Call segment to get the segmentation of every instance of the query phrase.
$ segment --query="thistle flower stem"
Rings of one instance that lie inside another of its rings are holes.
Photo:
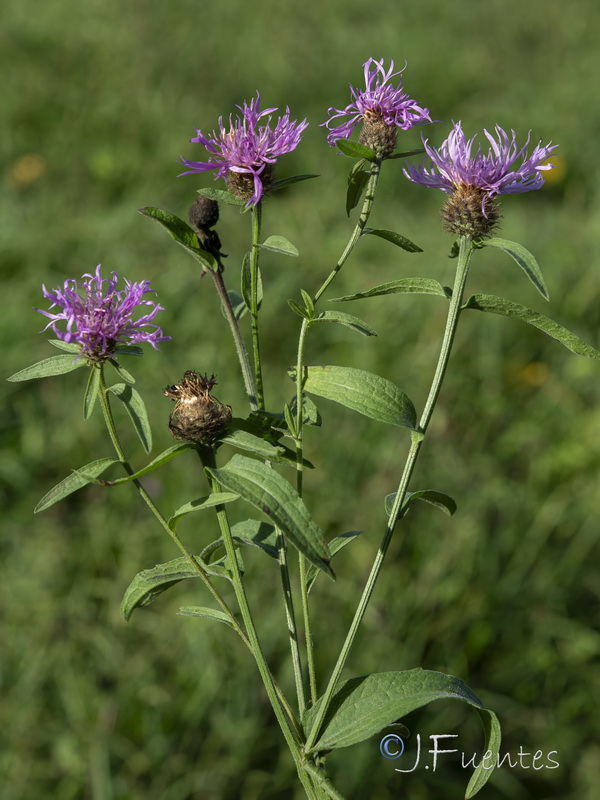
[[[259,407],[254,377],[245,344],[242,337],[222,275],[220,271],[210,272],[212,277],[231,331],[239,361],[246,393],[252,411],[256,411]]]
[[[440,392],[444,376],[447,368],[459,318],[461,306],[472,250],[472,240],[464,235],[460,240],[460,248],[453,291],[439,357],[426,404],[419,423],[418,432],[413,433],[412,442],[387,523],[385,533],[360,600],[348,633],[325,692],[306,743],[306,751],[310,752],[318,738],[325,715],[340,678],[358,629],[361,623],[371,597],[404,502],[406,493],[422,443]]]
[[[295,762],[299,777],[309,798],[314,796],[309,776],[305,770],[301,753],[302,741],[302,734],[292,723],[292,719],[286,713],[277,692],[273,678],[263,653],[245,591],[236,555],[235,548],[226,510],[224,505],[217,505],[215,509],[233,580],[234,589],[255,660],[269,699]],[[198,446],[198,453],[204,468],[215,469],[216,463],[213,448]],[[217,480],[208,473],[212,492],[219,492],[219,487]]]
[[[381,169],[381,160],[371,164],[371,170],[361,211],[355,227],[343,252],[334,268],[314,297],[315,306],[341,269],[359,240],[370,216]],[[309,320],[303,319],[299,337],[296,368],[296,406],[297,410],[295,435],[296,439],[297,487],[298,494],[302,497],[303,487],[303,423],[302,413],[304,356],[306,337],[310,324]],[[306,562],[303,556],[299,553],[299,574],[306,644],[310,691],[312,705],[318,697],[313,645],[308,602],[308,588],[306,578]]]
[[[262,205],[259,201],[251,210],[252,222],[252,236],[250,256],[250,276],[251,280],[250,293],[251,306],[250,310],[252,338],[258,407],[264,409],[264,398],[258,322],[258,293],[260,244],[262,209]]]

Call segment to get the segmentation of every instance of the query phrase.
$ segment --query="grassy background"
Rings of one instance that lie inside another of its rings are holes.
[[[348,162],[332,154],[319,127],[328,107],[347,103],[347,84],[361,84],[361,63],[371,56],[406,60],[405,87],[440,120],[461,119],[468,133],[498,124],[560,144],[560,165],[542,192],[505,198],[502,234],[536,253],[551,290],[553,315],[597,347],[600,318],[598,151],[600,108],[597,99],[599,5],[591,0],[509,2],[347,2],[173,3],[103,0],[6,1],[2,13],[2,247],[4,375],[54,353],[39,333],[40,283],[50,287],[102,264],[134,280],[151,279],[165,308],[161,323],[174,340],[134,366],[155,427],[155,455],[171,443],[162,388],[190,369],[219,374],[219,398],[243,410],[243,399],[232,347],[209,283],[199,280],[193,262],[135,208],[153,204],[184,216],[202,180],[176,177],[179,155],[200,160],[204,151],[187,140],[260,88],[265,104],[286,106],[312,122],[297,153],[281,162],[280,175],[311,171],[322,175],[267,203],[264,234],[283,233],[301,249],[299,261],[264,256],[267,297],[263,324],[269,405],[277,410],[292,391],[284,370],[293,360],[297,321],[284,302],[302,287],[314,290],[341,250],[350,229],[342,209]],[[599,462],[598,367],[514,321],[464,314],[451,369],[413,483],[450,492],[460,505],[451,521],[427,507],[415,509],[402,525],[349,664],[348,675],[419,666],[459,674],[502,718],[505,751],[558,751],[559,770],[497,770],[484,794],[490,798],[597,798],[600,742],[595,704],[599,689],[597,485]],[[118,614],[120,598],[134,573],[177,554],[124,486],[110,494],[91,487],[35,518],[30,512],[40,496],[72,468],[111,452],[99,418],[84,424],[79,409],[85,376],[78,372],[60,378],[4,386],[2,425],[2,679],[0,763],[3,799],[225,800],[293,797],[291,760],[280,745],[258,677],[237,640],[215,625],[173,616],[180,605],[204,602],[190,586],[180,586],[126,624]],[[347,529],[365,529],[364,537],[338,557],[336,587],[324,580],[314,589],[320,681],[325,681],[381,534],[384,494],[394,491],[407,437],[323,402],[323,431],[308,434],[308,455],[320,468],[306,480],[309,504],[328,537]],[[422,408],[446,311],[435,298],[386,297],[351,308],[377,327],[377,341],[323,325],[309,341],[309,362],[350,364],[378,372],[399,383]],[[425,247],[422,255],[403,254],[381,240],[363,243],[338,279],[335,296],[414,274],[452,282],[449,237],[438,230],[440,195],[402,180],[398,161],[385,168],[372,224],[400,231]],[[331,773],[348,798],[461,798],[468,775],[454,764],[401,776],[381,757],[376,739],[331,755]],[[269,658],[291,688],[275,570],[249,553],[247,582]],[[477,258],[469,289],[500,294],[544,311],[543,301],[502,254],[484,251]],[[450,703],[436,703],[407,721],[415,733],[459,733],[459,747],[470,753],[482,745],[472,714]],[[204,492],[194,460],[186,455],[145,482],[165,512]],[[249,232],[235,210],[224,208],[219,226],[232,287]],[[214,539],[213,521],[181,523],[190,548]],[[146,458],[120,417],[132,462],[142,466]],[[418,130],[402,137],[402,149],[418,146]],[[439,144],[448,129],[441,125],[426,131]]]

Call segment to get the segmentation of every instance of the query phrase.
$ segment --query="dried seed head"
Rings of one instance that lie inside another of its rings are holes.
[[[194,202],[190,207],[188,217],[192,226],[203,229],[213,227],[217,222],[219,218],[219,207],[217,201],[211,199],[202,195],[198,195]]]
[[[201,444],[208,444],[218,437],[228,426],[232,417],[232,408],[222,403],[216,398],[211,396],[211,392],[216,382],[214,375],[209,378],[193,371],[186,371],[180,384],[169,386],[164,390],[164,394],[176,402],[169,419],[169,428],[174,437],[181,440]]]
[[[473,185],[460,184],[449,197],[442,209],[442,216],[444,227],[448,232],[458,235],[464,235],[476,240],[491,236],[495,227],[498,225],[501,214],[498,203],[487,194],[485,190]]]
[[[381,115],[370,111],[365,112],[363,125],[358,139],[359,143],[367,146],[374,150],[377,156],[382,159],[387,158],[392,155],[396,146],[397,138],[397,129],[396,125],[386,123]]]

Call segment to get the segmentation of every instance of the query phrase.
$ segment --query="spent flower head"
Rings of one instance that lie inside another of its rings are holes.
[[[161,306],[149,299],[142,299],[144,295],[154,292],[148,280],[133,284],[125,279],[125,288],[117,291],[118,275],[114,270],[110,278],[102,278],[101,265],[97,265],[95,275],[87,274],[82,275],[81,290],[76,279],[70,279],[51,292],[43,286],[43,296],[52,302],[50,310],[34,309],[50,319],[44,330],[51,328],[58,338],[68,343],[78,343],[81,347],[81,354],[94,362],[109,359],[118,344],[133,344],[148,342],[157,350],[157,343],[170,340],[153,321]],[[147,312],[134,320],[133,315],[139,307],[148,307]],[[63,331],[59,326],[63,321],[67,328]],[[55,312],[51,310],[58,307],[62,310]]]
[[[394,73],[394,63],[391,59],[388,71],[384,67],[384,59],[377,60],[371,57],[364,65],[365,90],[361,90],[350,87],[352,102],[343,109],[329,108],[330,119],[322,124],[329,129],[327,140],[332,147],[338,139],[348,139],[356,125],[361,122],[363,126],[358,141],[372,148],[380,157],[385,158],[392,154],[396,143],[397,129],[409,130],[414,124],[432,123],[428,109],[421,107],[404,92],[400,76],[396,86],[391,85],[392,79],[403,74],[404,69]],[[335,123],[348,116],[345,122]]]
[[[223,117],[218,119],[219,129],[207,137],[197,128],[197,135],[190,141],[202,144],[211,155],[211,160],[204,162],[191,161],[181,158],[181,162],[189,169],[181,175],[217,170],[215,178],[225,177],[229,189],[237,196],[246,201],[247,206],[256,205],[271,185],[275,165],[281,156],[294,150],[300,142],[302,133],[309,124],[306,120],[299,122],[291,120],[289,108],[271,125],[272,115],[278,108],[260,109],[260,96],[257,92],[256,97],[248,104],[244,102],[243,106],[237,106],[243,114],[233,119],[230,115],[228,129],[223,123]],[[263,125],[258,124],[263,119]]]
[[[451,196],[445,205],[442,214],[446,227],[450,232],[478,237],[489,235],[497,223],[500,211],[494,199],[498,195],[525,192],[541,188],[544,182],[542,172],[551,169],[553,165],[545,162],[558,145],[549,144],[542,147],[541,140],[531,154],[527,153],[530,135],[522,148],[518,148],[514,130],[510,136],[499,126],[495,126],[495,136],[484,129],[484,133],[490,144],[487,154],[483,152],[480,143],[473,153],[473,148],[476,138],[466,139],[459,120],[439,149],[433,147],[423,138],[424,149],[432,165],[409,166],[404,168],[404,173],[409,180],[426,187],[439,189]]]

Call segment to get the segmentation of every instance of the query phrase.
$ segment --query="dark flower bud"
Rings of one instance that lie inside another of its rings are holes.
[[[198,195],[194,202],[190,207],[188,216],[190,224],[196,228],[204,229],[213,227],[217,222],[219,218],[219,207],[217,201],[211,199],[202,195]]]
[[[449,197],[442,208],[442,217],[445,230],[453,234],[461,236],[463,235],[475,240],[491,236],[495,227],[498,225],[501,215],[498,203],[479,187],[472,185],[460,184]]]
[[[185,441],[200,444],[208,444],[216,439],[228,426],[232,417],[232,409],[210,394],[216,382],[214,375],[209,378],[193,371],[186,371],[180,384],[173,385],[166,388],[163,393],[175,401],[175,406],[169,418],[169,428],[175,438]]]

